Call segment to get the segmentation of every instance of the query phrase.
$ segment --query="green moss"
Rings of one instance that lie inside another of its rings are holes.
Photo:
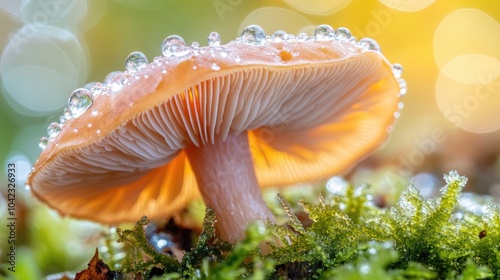
[[[155,268],[165,271],[176,271],[179,266],[177,259],[170,255],[157,252],[148,242],[143,229],[150,221],[145,217],[142,217],[135,225],[132,230],[123,230],[117,229],[117,233],[119,237],[118,242],[122,242],[130,245],[129,257],[128,257],[123,265],[123,270],[124,274],[136,274],[148,277],[151,271]]]
[[[424,200],[416,188],[411,185],[404,191],[394,207],[381,209],[375,206],[370,188],[366,186],[354,187],[348,186],[343,194],[329,194],[319,197],[319,203],[303,202],[290,202],[278,195],[283,209],[282,214],[290,221],[282,225],[255,223],[247,231],[247,237],[239,243],[232,245],[218,240],[214,228],[215,214],[207,208],[202,233],[196,245],[179,262],[173,257],[155,252],[147,242],[142,228],[148,220],[140,220],[133,231],[124,231],[120,233],[121,240],[133,244],[129,263],[124,270],[147,275],[153,267],[161,268],[164,273],[159,279],[176,279],[180,278],[197,279],[337,279],[500,279],[500,214],[498,206],[489,204],[484,215],[477,215],[466,209],[457,210],[458,199],[467,179],[453,171],[445,176],[446,186],[441,189],[442,196],[436,199]],[[303,223],[304,219],[292,205],[299,203],[312,223]],[[263,256],[259,249],[265,241],[272,249],[271,253]]]

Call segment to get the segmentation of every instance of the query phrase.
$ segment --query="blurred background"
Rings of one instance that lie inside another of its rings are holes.
[[[7,213],[6,198],[7,164],[16,163],[17,189],[17,267],[19,271],[31,271],[28,278],[16,273],[17,279],[36,279],[47,274],[66,270],[75,271],[83,268],[95,247],[101,227],[91,223],[62,218],[34,201],[22,185],[41,149],[38,145],[41,136],[46,136],[48,124],[58,120],[72,90],[94,81],[102,81],[112,71],[124,71],[124,60],[131,51],[141,51],[151,60],[161,54],[160,45],[166,36],[173,34],[182,36],[188,45],[195,40],[206,46],[207,35],[212,31],[220,32],[224,44],[236,38],[244,27],[251,24],[261,25],[270,36],[278,28],[293,33],[305,32],[311,35],[318,24],[349,28],[356,38],[369,37],[376,39],[388,61],[402,63],[409,90],[403,98],[405,106],[388,141],[383,147],[345,175],[353,184],[370,183],[389,192],[396,182],[413,182],[423,188],[435,189],[442,185],[442,174],[454,168],[470,179],[466,190],[500,197],[500,30],[500,5],[499,1],[431,0],[290,0],[277,1],[251,0],[83,0],[79,1],[57,0],[0,0],[0,47],[2,51],[0,62],[0,161],[3,165],[0,175],[1,258],[3,264],[7,245],[4,238]]]

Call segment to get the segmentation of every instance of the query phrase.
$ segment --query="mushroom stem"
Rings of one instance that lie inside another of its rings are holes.
[[[200,191],[207,206],[215,211],[217,219],[216,227],[219,237],[228,242],[233,242],[245,238],[245,230],[251,222],[268,218],[274,221],[274,217],[264,201],[255,175],[246,132],[238,134],[230,132],[225,139],[216,136],[214,143],[203,145],[199,147],[191,144],[185,151],[196,177]]]

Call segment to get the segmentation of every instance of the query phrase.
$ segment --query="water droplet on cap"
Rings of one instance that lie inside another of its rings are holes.
[[[105,92],[105,87],[102,83],[98,82],[96,82],[89,90],[91,94],[95,96]]]
[[[175,35],[169,35],[163,42],[161,46],[162,54],[167,57],[171,57],[173,56],[178,57],[183,56],[189,53],[190,49],[187,47],[185,42],[182,37]]]
[[[192,42],[190,46],[192,47],[190,48],[196,49],[200,48],[200,44],[199,43],[195,41],[196,42]]]
[[[287,42],[293,42],[295,40],[295,36],[292,34],[287,34],[286,39]]]
[[[112,90],[115,91],[119,90],[120,89],[125,85],[128,80],[124,73],[118,72],[120,73],[115,74],[109,81],[109,84]]]
[[[61,125],[65,123],[70,119],[71,119],[71,115],[70,111],[68,107],[65,107],[63,111],[63,113],[60,117],[59,120]]]
[[[296,41],[303,42],[307,41],[309,40],[309,36],[305,33],[299,33],[296,38],[298,40]]]
[[[216,71],[219,70],[220,70],[220,66],[215,63],[213,63],[211,67],[212,69]]]
[[[398,82],[400,89],[400,93],[401,95],[405,95],[407,92],[407,84],[405,80],[401,78],[400,79],[399,77]]]
[[[211,32],[208,37],[207,39],[209,47],[210,46],[219,46],[221,42],[221,37],[219,33],[215,32]]]
[[[86,84],[82,87],[86,89],[90,89],[95,83],[96,82],[90,82]]]
[[[143,52],[134,51],[126,58],[125,63],[125,67],[128,72],[133,73],[142,69],[147,66],[148,62],[147,56],[142,53]]]
[[[39,146],[41,149],[45,149],[48,143],[48,139],[47,137],[43,137],[40,139]]]
[[[274,41],[275,42],[282,42],[286,40],[287,33],[285,31],[281,30],[278,30],[274,32],[271,37]]]
[[[392,66],[392,71],[394,75],[395,78],[400,78],[402,74],[403,70],[403,69],[402,65],[398,64],[399,63],[394,63]]]
[[[266,35],[264,31],[260,26],[256,25],[251,25],[247,27],[241,32],[241,33],[240,37],[243,42],[250,45],[264,45],[266,41]]]
[[[374,40],[370,38],[363,38],[359,40],[359,43],[362,48],[366,50],[379,51],[380,51],[380,48],[377,42]]]
[[[67,120],[62,114],[59,118],[59,123],[62,125],[66,123]]]
[[[92,94],[86,89],[82,88],[80,88],[72,92],[69,98],[68,103],[68,107],[71,113],[72,117],[77,117],[84,113],[86,110],[92,106],[93,100]]]
[[[155,58],[154,56],[154,61],[159,67],[162,62],[162,58],[161,56],[157,56]]]
[[[328,41],[333,39],[334,37],[334,30],[331,26],[325,24],[317,26],[314,32],[314,36],[317,41]]]
[[[53,122],[48,126],[47,131],[49,135],[50,138],[56,137],[60,132],[61,131],[61,127],[59,123]]]
[[[344,27],[339,27],[336,32],[337,38],[338,40],[343,41],[350,41],[350,40],[352,37],[350,30]]]

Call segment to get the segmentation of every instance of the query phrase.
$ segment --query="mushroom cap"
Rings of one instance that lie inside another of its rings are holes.
[[[59,134],[51,137],[36,163],[27,181],[34,195],[63,214],[110,224],[135,221],[145,214],[153,220],[172,216],[198,194],[196,180],[183,149],[191,144],[198,146],[212,143],[215,137],[225,137],[229,132],[240,133],[247,131],[257,179],[261,186],[278,186],[319,179],[341,173],[375,149],[387,137],[400,101],[400,87],[389,63],[379,51],[370,50],[354,41],[337,40],[319,41],[287,41],[267,39],[263,45],[248,44],[240,39],[224,45],[196,48],[184,47],[182,54],[161,57],[134,73],[122,73],[114,79],[122,78],[117,87],[116,81],[109,81],[100,95],[94,92],[92,106],[79,116],[71,118],[65,122]]]

